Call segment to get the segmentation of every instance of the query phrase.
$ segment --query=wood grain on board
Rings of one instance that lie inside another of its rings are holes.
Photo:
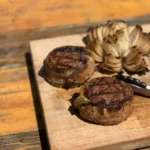
[[[1,125],[0,132],[0,136],[5,135],[27,131],[37,129],[37,124],[33,99],[32,100],[32,95],[30,85],[30,81],[29,83],[27,68],[25,67],[19,68],[10,69],[5,70],[5,69],[0,71],[0,127]]]
[[[41,144],[39,138],[38,140],[39,134],[37,131],[33,131],[31,132],[23,132],[19,134],[16,134],[4,136],[0,136],[0,150],[30,150],[28,149],[33,150],[42,150],[41,148]]]
[[[12,35],[13,42],[6,41],[5,43],[1,41],[0,48],[0,64],[1,76],[0,74],[1,80],[1,91],[4,92],[0,94],[3,101],[0,103],[3,108],[0,113],[1,118],[0,126],[5,125],[5,129],[1,128],[0,136],[5,137],[4,135],[8,135],[5,141],[6,144],[0,143],[2,149],[8,148],[8,144],[13,135],[16,137],[16,141],[12,144],[9,145],[10,150],[14,147],[13,144],[17,143],[15,147],[19,146],[25,149],[26,145],[22,144],[18,145],[18,142],[27,138],[22,136],[28,131],[31,136],[33,133],[34,128],[38,134],[38,128],[46,128],[43,124],[43,119],[41,111],[41,106],[39,103],[38,93],[35,86],[33,86],[35,83],[33,74],[33,70],[30,56],[29,51],[30,50],[28,42],[30,39],[34,39],[42,37],[42,38],[47,37],[70,34],[84,32],[88,29],[87,28],[96,24],[86,24],[84,25],[77,25],[71,28],[71,27],[67,28],[67,26],[62,28],[56,28],[48,29],[44,31],[39,31],[40,33],[33,32],[31,38],[30,35],[32,34],[26,34],[25,36],[20,34],[22,37],[21,39],[19,36],[13,39],[13,34]],[[150,20],[146,17],[142,18],[136,18],[127,23],[136,24],[144,23]],[[41,134],[44,136],[36,136],[36,140],[38,141],[45,138],[45,135]],[[22,112],[26,110],[32,110],[32,112],[22,116]],[[17,102],[18,106],[14,103],[12,104],[11,100],[14,102]],[[40,144],[39,147],[35,150],[41,150]],[[12,127],[12,123],[14,123],[16,127]],[[33,125],[31,129],[30,122]],[[46,145],[44,139],[43,145]],[[22,91],[26,89],[28,91]],[[21,98],[22,102],[19,102]],[[14,111],[10,113],[10,110]],[[32,120],[28,118],[33,118]],[[3,97],[6,100],[4,101]],[[27,124],[26,121],[29,121]],[[4,122],[1,120],[5,120]],[[20,138],[20,134],[22,135]],[[20,111],[17,110],[20,109]],[[12,32],[15,33],[17,32]],[[20,40],[22,41],[17,41]]]
[[[78,92],[81,88],[76,88],[67,90],[59,88],[54,87],[48,84],[41,76],[40,72],[44,59],[51,50],[59,46],[70,45],[85,46],[82,40],[85,34],[78,34],[74,35],[45,39],[30,42],[34,66],[36,79],[38,84],[39,89],[46,123],[48,138],[49,136],[49,142],[51,146],[51,149],[92,149],[96,148],[109,149],[126,149],[132,149],[150,146],[150,98],[141,97],[136,95],[134,98],[134,110],[132,114],[127,121],[115,126],[103,126],[91,124],[87,123],[80,119],[76,115],[72,115],[69,110],[70,104],[69,99],[72,97],[73,93]],[[148,84],[150,84],[150,72],[145,75],[140,77],[136,75],[135,76],[146,82]],[[150,25],[144,25],[143,27],[145,32],[148,32],[150,28]],[[97,72],[92,77],[101,76],[103,75]],[[150,58],[148,58],[148,62],[150,63]]]
[[[27,149],[34,150],[48,150],[48,146],[44,128],[46,127],[43,123],[43,117],[41,111],[41,107],[39,102],[39,98],[36,90],[34,77],[32,73],[33,72],[30,55],[27,49],[22,49],[21,54],[15,53],[21,50],[20,46],[15,44],[16,45],[12,45],[12,51],[9,52],[10,46],[9,48],[5,47],[4,50],[6,50],[5,53],[1,53],[1,58],[0,65],[1,69],[0,74],[0,125],[0,149],[3,150],[29,150]],[[11,60],[12,57],[17,57],[19,54],[20,58]],[[8,53],[6,58],[2,56]]]
[[[150,9],[149,11],[150,4],[149,0],[133,0],[129,1],[129,0],[124,1],[120,0],[112,0],[114,1],[106,0],[74,0],[76,1],[61,0],[56,2],[55,0],[25,0],[27,1],[21,0],[0,0],[0,12],[1,16],[0,21],[0,32],[3,32],[17,30],[29,30],[37,28],[43,28],[47,27],[60,26],[70,24],[75,24],[91,22],[100,21],[111,19],[128,18],[150,14]]]
[[[24,50],[29,47],[27,45],[29,41],[34,40],[46,38],[61,36],[87,32],[87,30],[91,27],[97,26],[107,21],[108,20],[104,20],[102,21],[86,23],[75,24],[69,25],[60,26],[44,28],[39,28],[31,30],[19,30],[7,32],[0,33],[0,48],[10,48],[14,50],[16,50],[17,46],[21,51]],[[150,15],[147,15],[143,16],[138,16],[131,18],[122,18],[120,19],[128,23],[128,25],[136,25],[149,24],[150,22]],[[2,50],[3,53],[3,49]],[[17,55],[17,52],[16,53]]]
[[[0,0],[0,15],[1,13],[0,22],[0,70],[2,71],[0,74],[1,81],[0,82],[0,88],[2,91],[0,95],[0,127],[5,126],[0,129],[0,149],[15,150],[21,150],[32,149],[41,150],[40,139],[44,139],[45,136],[38,135],[38,128],[44,128],[41,114],[40,105],[38,102],[37,93],[34,85],[34,78],[32,74],[32,69],[31,64],[26,64],[31,60],[26,58],[26,53],[29,53],[29,47],[27,42],[31,40],[64,35],[84,32],[91,26],[99,24],[99,22],[110,19],[126,18],[125,20],[134,24],[140,24],[149,22],[149,13],[150,15],[149,7],[150,3],[149,0],[136,0],[128,1],[116,0],[112,2],[108,0],[97,0],[92,1],[88,0],[68,2],[67,0],[61,0],[57,2],[53,0],[25,0],[27,1],[19,0]],[[32,139],[33,141],[24,143],[20,141],[26,141],[27,138]],[[33,129],[36,129],[36,137]],[[12,126],[13,122],[16,126]],[[47,150],[45,146],[43,150]],[[38,142],[38,147],[35,143]],[[93,21],[98,23],[93,23]],[[24,114],[26,110],[26,115]]]

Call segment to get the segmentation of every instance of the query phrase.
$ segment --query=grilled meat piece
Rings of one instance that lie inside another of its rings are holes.
[[[79,86],[89,79],[94,72],[95,63],[90,54],[84,47],[70,46],[66,46],[62,47],[59,47],[50,52],[44,61],[44,63],[45,77],[48,82],[54,86],[58,87],[69,88],[75,87]]]
[[[87,120],[94,123],[104,125],[113,125],[121,123],[121,122],[126,120],[130,115],[132,111],[132,107],[133,91],[131,87],[131,86],[120,80],[114,77],[98,77],[100,78],[95,78],[90,81],[83,86],[79,97],[78,97],[74,100],[73,105],[78,109],[81,116],[82,117]]]

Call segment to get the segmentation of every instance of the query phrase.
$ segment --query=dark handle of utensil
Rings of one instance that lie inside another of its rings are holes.
[[[143,82],[142,82],[139,80],[135,78],[133,78],[130,76],[126,76],[121,73],[120,73],[116,75],[117,78],[121,80],[122,80],[127,83],[136,85],[143,88],[146,88],[147,85]]]

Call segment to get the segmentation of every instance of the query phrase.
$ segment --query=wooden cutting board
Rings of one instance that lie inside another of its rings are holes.
[[[82,40],[85,34],[77,34],[75,35],[65,36],[39,40],[30,42],[33,61],[35,71],[35,75],[41,99],[46,125],[49,142],[50,146],[52,150],[67,150],[100,149],[112,149],[116,150],[125,149],[132,149],[150,146],[150,98],[147,98],[138,96],[134,96],[134,109],[132,115],[128,119],[128,120],[118,125],[112,126],[104,126],[92,124],[85,122],[77,117],[76,115],[72,115],[70,111],[69,112],[70,104],[69,99],[71,98],[72,94],[80,90],[80,88],[76,88],[67,90],[59,88],[54,87],[50,85],[41,77],[42,71],[43,60],[51,50],[59,46],[69,45],[84,46],[84,42]],[[142,77],[134,76],[139,78],[148,84],[150,84],[150,73],[148,73]],[[143,27],[146,32],[150,31],[150,25],[144,25]],[[150,68],[150,57],[147,61]],[[100,75],[97,71],[94,75],[95,76]]]

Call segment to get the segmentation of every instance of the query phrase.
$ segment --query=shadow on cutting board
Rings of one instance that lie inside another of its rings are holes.
[[[42,146],[42,150],[50,150],[50,142],[49,144],[48,139],[45,128],[46,128],[43,112],[42,107],[40,100],[40,97],[38,89],[35,78],[34,73],[33,65],[32,62],[32,58],[30,53],[26,53],[25,55],[27,67],[28,67],[28,73],[30,81],[31,89],[33,98],[34,106],[35,109],[37,122],[39,131],[41,146]]]

